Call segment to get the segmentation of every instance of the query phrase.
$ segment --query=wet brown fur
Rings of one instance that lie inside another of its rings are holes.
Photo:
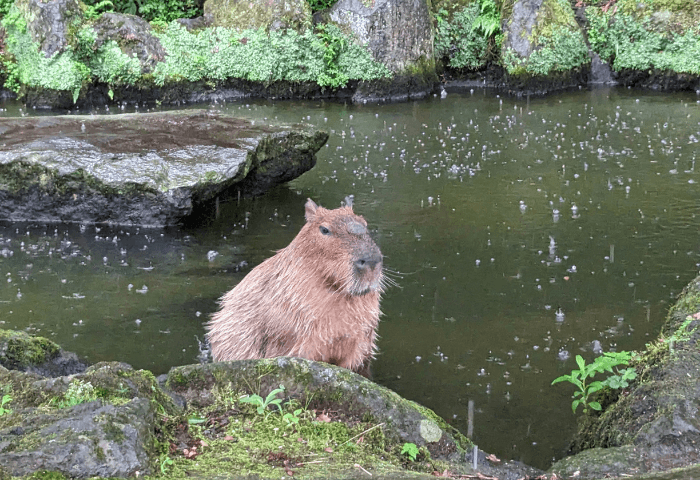
[[[376,331],[380,314],[379,304],[383,286],[382,261],[381,252],[368,234],[365,219],[353,213],[351,206],[330,210],[317,206],[310,198],[306,204],[306,223],[289,245],[253,269],[237,286],[222,297],[220,307],[207,325],[214,361],[292,356],[331,363],[362,373],[376,353]]]

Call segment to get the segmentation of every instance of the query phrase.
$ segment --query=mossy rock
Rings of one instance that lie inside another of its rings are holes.
[[[293,0],[289,1],[281,0],[207,0],[204,4],[204,14],[212,17],[214,26],[231,28],[241,31],[251,28],[255,29],[262,28],[266,30],[292,29],[301,32],[310,27],[312,22],[311,10],[309,4],[304,0]]]
[[[514,3],[510,16],[505,19],[504,39],[501,54],[503,65],[511,77],[533,76],[546,77],[553,73],[560,74],[591,64],[583,32],[576,21],[573,10],[567,0],[519,0]]]
[[[60,347],[55,343],[43,337],[36,337],[23,332],[7,330],[0,330],[0,365],[9,369],[25,370],[30,367],[42,365],[59,355]]]
[[[605,408],[603,412],[584,417],[572,446],[573,453],[582,452],[572,458],[564,459],[553,466],[552,471],[561,474],[571,474],[581,465],[588,465],[581,473],[581,478],[594,478],[605,473],[616,475],[634,473],[663,471],[675,468],[688,468],[700,462],[700,384],[697,380],[700,374],[700,276],[686,287],[675,304],[670,310],[660,338],[649,345],[633,365],[637,371],[637,376],[619,396],[618,400]],[[633,452],[623,463],[626,451]]]
[[[333,407],[360,417],[372,416],[376,421],[387,423],[387,437],[396,442],[409,442],[432,449],[438,458],[450,458],[455,454],[463,453],[472,445],[465,437],[430,410],[402,397],[395,393],[343,368],[298,358],[280,357],[275,359],[249,360],[177,367],[169,372],[165,387],[183,396],[190,405],[201,408],[214,404],[217,400],[216,392],[223,388],[240,392],[257,393],[264,397],[282,383],[285,387],[285,395],[296,398],[303,404],[309,400],[312,406]],[[249,391],[254,384],[256,392]]]

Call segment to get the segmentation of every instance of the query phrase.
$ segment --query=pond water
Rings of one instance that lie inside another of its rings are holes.
[[[70,225],[0,224],[0,326],[44,335],[91,361],[118,360],[161,374],[174,366],[198,361],[204,323],[216,308],[216,299],[242,279],[249,269],[287,244],[301,228],[306,197],[332,209],[348,194],[355,195],[355,210],[366,217],[398,285],[389,289],[383,298],[378,357],[373,367],[375,381],[429,407],[466,433],[468,401],[475,402],[474,441],[485,451],[543,468],[564,454],[577,422],[569,400],[574,387],[550,384],[553,379],[574,369],[577,353],[592,361],[596,351],[639,349],[657,336],[666,312],[682,288],[699,272],[700,258],[700,165],[695,166],[700,137],[700,98],[695,94],[657,94],[624,89],[598,89],[564,93],[536,99],[502,98],[489,91],[468,91],[412,103],[358,106],[324,102],[247,102],[212,106],[224,112],[263,121],[312,123],[332,133],[313,171],[261,198],[224,204],[218,218],[202,219],[198,228],[152,230]],[[22,113],[16,103],[6,103],[1,116]]]

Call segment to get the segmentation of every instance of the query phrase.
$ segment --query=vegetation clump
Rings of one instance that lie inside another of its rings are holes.
[[[316,34],[310,31],[299,33],[293,30],[267,32],[262,29],[250,29],[239,32],[228,29],[212,27],[198,32],[189,32],[178,23],[171,23],[163,33],[158,35],[163,46],[168,53],[167,59],[157,64],[154,71],[155,82],[160,85],[182,79],[189,81],[209,80],[220,81],[235,78],[268,84],[280,81],[296,82],[315,82],[322,87],[338,88],[346,86],[349,80],[370,80],[389,77],[390,73],[386,67],[374,61],[366,48],[353,42],[334,25],[326,25]]]
[[[489,58],[489,53],[500,49],[503,37],[500,32],[501,16],[501,10],[494,0],[479,0],[458,9],[451,14],[444,8],[440,8],[436,14],[435,55],[436,59],[444,59],[447,66],[456,69],[476,70],[484,66]]]
[[[592,49],[599,54],[602,59],[610,63],[613,69],[617,71],[628,69],[644,71],[654,69],[681,73],[700,74],[700,26],[695,15],[695,21],[688,22],[686,18],[696,2],[683,2],[682,6],[673,2],[635,2],[635,7],[623,2],[618,12],[597,7],[591,7],[586,10],[589,23],[588,38]],[[694,15],[700,14],[700,6],[697,10]],[[654,7],[662,9],[654,12]]]

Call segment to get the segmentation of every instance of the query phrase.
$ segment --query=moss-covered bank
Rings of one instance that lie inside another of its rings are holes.
[[[700,424],[698,412],[700,401],[700,342],[700,276],[686,287],[669,313],[659,339],[647,346],[635,363],[637,377],[626,389],[613,395],[603,392],[603,412],[583,417],[577,435],[572,444],[572,453],[581,453],[558,462],[552,467],[552,471],[562,474],[570,474],[577,470],[584,472],[583,478],[597,478],[606,474],[634,474],[668,470],[674,468],[696,468],[700,461]]]
[[[0,367],[0,383],[4,400],[0,408],[0,473],[30,478],[143,477],[150,478],[279,478],[284,475],[310,479],[374,477],[383,478],[428,478],[434,473],[475,474],[464,454],[472,450],[470,442],[435,413],[343,368],[301,359],[282,357],[257,361],[228,362],[178,367],[157,381],[151,373],[116,362],[102,362],[72,375],[45,376]],[[4,330],[0,337],[14,341],[15,358],[42,360],[58,347],[47,340]],[[542,473],[514,462],[493,465],[479,452],[479,473],[513,480]]]

